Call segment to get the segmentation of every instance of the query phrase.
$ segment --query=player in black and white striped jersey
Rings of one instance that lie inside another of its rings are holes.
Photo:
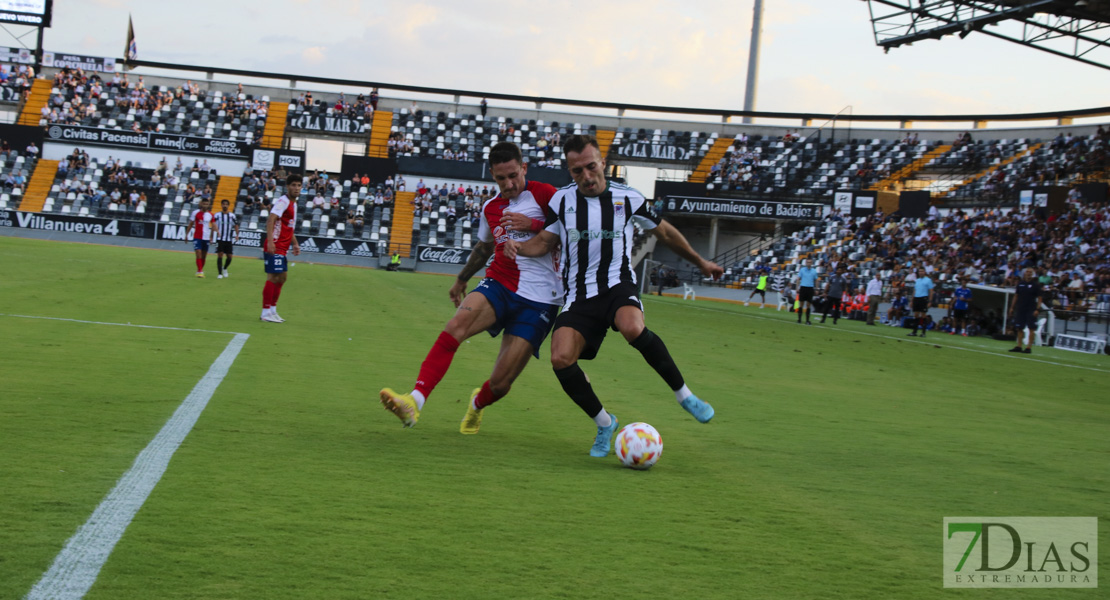
[[[629,187],[605,181],[606,163],[593,136],[572,135],[563,143],[568,167],[575,183],[558,191],[549,203],[545,230],[523,244],[510,239],[504,246],[507,257],[546,255],[561,241],[566,300],[552,335],[551,357],[553,369],[565,392],[597,423],[598,431],[590,455],[597,457],[607,456],[619,421],[605,410],[577,361],[594,359],[609,327],[621,333],[629,344],[638,350],[674,391],[677,402],[700,422],[708,422],[714,415],[713,408],[690,391],[662,340],[646,327],[635,274],[631,267],[634,220],[682,257],[696,265],[706,275],[716,279],[723,274],[723,268],[701,257],[679,231],[657,214],[641,193]]]
[[[215,215],[214,220],[217,231],[217,256],[218,280],[229,276],[227,269],[232,261],[234,244],[239,238],[239,225],[237,216],[229,210],[229,201],[225,199],[221,201],[221,211]]]

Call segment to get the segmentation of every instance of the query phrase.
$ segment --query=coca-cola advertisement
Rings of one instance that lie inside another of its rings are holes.
[[[472,250],[468,249],[450,248],[435,246],[418,246],[417,260],[422,262],[426,262],[461,265],[466,263]]]

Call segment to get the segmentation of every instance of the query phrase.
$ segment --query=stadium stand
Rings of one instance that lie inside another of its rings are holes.
[[[541,119],[518,119],[502,116],[483,117],[475,114],[458,114],[450,112],[425,113],[419,110],[415,114],[406,109],[395,112],[391,130],[395,137],[395,155],[423,156],[449,160],[481,161],[487,159],[490,146],[502,141],[512,141],[520,146],[528,162],[540,163],[544,166],[561,167],[563,159],[560,140],[570,134],[581,133],[598,134],[598,128],[594,125],[584,126],[580,123],[545,122]],[[615,136],[615,131],[605,134]],[[396,149],[398,143],[405,146]]]
[[[34,79],[34,69],[29,65],[24,64],[0,63],[0,103],[6,103],[17,104],[23,101],[25,95],[30,88]]]
[[[190,81],[176,88],[157,86],[147,89],[141,79],[133,84],[124,76],[115,75],[107,84],[96,74],[89,75],[78,69],[62,69],[55,74],[48,102],[40,108],[39,119],[33,119],[26,106],[20,120],[31,120],[43,126],[56,123],[122,130],[149,131],[251,142],[263,134],[270,99],[266,95],[259,99],[244,93],[226,95],[220,90],[209,91]],[[33,87],[31,99],[37,93]]]
[[[378,158],[388,158],[390,155],[390,142],[394,140],[394,132],[392,124],[393,120],[393,112],[382,109],[374,112],[372,118],[371,131],[368,146],[368,156]]]
[[[31,190],[40,187],[31,188],[29,180],[37,169],[37,163],[42,161],[37,160],[33,157],[25,157],[14,151],[0,152],[0,203],[9,208],[17,208],[31,212],[37,212],[36,205],[40,204],[42,200],[27,201],[26,194]]]
[[[281,147],[284,139],[287,117],[289,110],[288,106],[278,102],[271,104],[269,117],[266,121],[259,142],[262,147],[272,149]]]
[[[956,209],[924,219],[909,219],[878,213],[869,217],[846,219],[836,216],[775,239],[720,264],[727,269],[723,286],[751,286],[762,268],[768,267],[792,281],[802,260],[810,258],[822,276],[838,264],[849,264],[850,289],[861,288],[876,270],[886,284],[884,293],[889,299],[901,293],[912,279],[912,269],[922,265],[938,283],[941,307],[946,307],[957,280],[962,276],[972,283],[1013,288],[1024,267],[1033,267],[1050,293],[1050,308],[1071,315],[1110,315],[1110,208],[1105,204],[1072,206],[1060,218],[1045,219],[1043,214],[993,208]],[[984,333],[1000,333],[1001,315],[977,314],[978,330]],[[695,277],[686,269],[685,281]]]
[[[325,137],[338,135],[365,143],[366,154],[375,158],[420,157],[430,187],[451,183],[456,193],[446,196],[398,191],[395,203],[374,201],[381,181],[365,185],[312,174],[299,200],[298,233],[369,241],[409,255],[416,245],[470,247],[474,241],[480,194],[459,194],[448,161],[484,162],[492,145],[504,140],[519,144],[531,165],[563,168],[562,142],[569,134],[588,133],[597,136],[612,164],[638,158],[650,164],[652,148],[665,147],[669,166],[690,171],[689,182],[705,182],[709,197],[797,199],[830,203],[835,190],[930,190],[938,206],[993,208],[1020,186],[1069,183],[1107,171],[1107,131],[1073,136],[1058,128],[1026,129],[1003,140],[985,134],[928,133],[926,140],[902,131],[698,125],[688,127],[681,122],[596,118],[585,115],[491,108],[485,115],[467,111],[464,105],[433,104],[434,110],[404,109],[395,98],[373,112],[365,96],[348,103],[341,94],[317,93],[330,100],[314,100],[310,91],[286,102],[268,103],[277,90],[234,91],[226,84],[162,81],[148,88],[140,77],[132,83],[124,74],[103,82],[98,75],[63,68],[48,79],[37,80],[30,97],[47,85],[46,101],[38,108],[28,99],[22,116],[38,124],[73,123],[88,126],[148,130],[248,141],[264,148],[281,148],[292,130],[313,130]],[[231,197],[246,229],[264,227],[267,203],[283,189],[274,176],[260,170],[238,177],[192,179],[192,173],[177,173],[180,180],[169,186],[153,165],[125,165],[148,198],[142,211],[130,198],[132,186],[111,182],[104,166],[93,160],[86,173],[56,172],[42,210],[58,212],[124,213],[133,218],[183,224],[198,195],[210,186],[218,197]],[[747,285],[754,267],[768,264],[781,273],[791,272],[800,258],[860,260],[869,250],[848,225],[832,226],[825,222],[778,230],[776,235],[729,250],[726,285]],[[305,120],[348,119],[341,130],[304,126]],[[121,202],[105,202],[102,196],[119,189]],[[437,161],[445,161],[441,179],[436,179]]]

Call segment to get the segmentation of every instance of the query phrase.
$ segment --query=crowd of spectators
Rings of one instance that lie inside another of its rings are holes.
[[[894,300],[912,288],[914,269],[920,267],[943,288],[951,288],[959,281],[1011,288],[1017,285],[1024,267],[1033,267],[1046,291],[1044,301],[1049,308],[1076,313],[1090,312],[1110,301],[1110,206],[1106,203],[1071,204],[1062,215],[1047,215],[1041,210],[954,210],[942,217],[936,210],[927,219],[910,219],[878,212],[867,218],[841,221],[841,225],[864,243],[865,251],[853,261],[840,254],[830,253],[827,268],[834,269],[839,263],[869,261],[877,263],[890,292],[887,299]],[[978,329],[988,331],[1001,325],[999,316],[979,314]],[[848,289],[857,290],[864,284],[856,276]],[[833,212],[831,220],[841,219]]]
[[[1069,132],[1061,132],[1053,139],[1044,143],[1042,148],[1023,157],[1012,165],[1002,166],[993,169],[981,182],[954,190],[954,195],[959,196],[970,194],[979,199],[994,200],[1009,198],[1020,188],[1044,185],[1054,185],[1110,169],[1110,129],[1099,126],[1096,132],[1090,135],[1075,135]],[[958,137],[953,149],[964,147],[962,167],[969,171],[976,172],[1007,160],[1013,152],[997,140],[986,143],[975,143],[968,132]]]
[[[7,140],[0,140],[0,163],[4,164],[0,181],[0,191],[11,193],[17,189],[21,192],[25,191],[29,175],[26,169],[17,166],[13,166],[20,154],[17,150],[13,149]],[[33,142],[24,151],[26,158],[35,159],[39,150]]]
[[[405,137],[401,132],[393,132],[390,136],[387,142],[388,153],[391,158],[398,156],[410,156],[413,152],[414,147],[412,142]]]
[[[376,109],[378,95],[376,87],[369,96],[360,93],[354,102],[349,101],[344,93],[340,92],[334,104],[330,107],[333,115],[354,119],[363,118],[369,118]],[[316,102],[313,98],[311,92],[304,92],[297,98],[296,103],[303,108],[312,108]]]
[[[447,219],[448,223],[452,225],[460,219],[467,219],[472,227],[479,223],[481,206],[496,194],[496,190],[485,184],[479,190],[476,185],[450,184],[434,184],[430,189],[421,178],[415,186],[416,195],[413,200],[414,217],[419,218],[442,209]]]
[[[710,167],[710,180],[720,177],[723,190],[755,192],[772,185],[774,181],[773,173],[768,170],[761,160],[761,155],[757,152],[753,142],[746,133],[740,133],[720,161]],[[792,146],[806,140],[796,132],[789,132],[778,139],[786,146]]]
[[[62,68],[53,77],[53,87],[58,90],[42,108],[42,118],[49,124],[88,125],[88,120],[104,112],[133,114],[129,128],[134,132],[157,131],[160,121],[146,118],[195,98],[199,101],[207,102],[209,92],[190,79],[175,88],[156,86],[148,89],[142,76],[133,81],[127,74],[114,73],[110,80],[106,80],[98,73],[85,71],[79,68]],[[268,113],[268,103],[240,93],[232,95],[220,95],[218,99],[213,98],[212,109],[230,119],[248,120],[252,115],[258,116],[259,128]],[[108,99],[114,102],[109,111],[99,103]]]
[[[6,99],[15,102],[21,101],[29,91],[33,80],[35,76],[35,71],[31,65],[23,64],[2,64],[0,67],[0,87],[11,92],[5,94]]]
[[[96,185],[86,183],[82,177],[90,167],[90,156],[83,150],[75,148],[73,152],[59,163],[57,176],[62,179],[60,189],[63,193],[76,192],[79,200],[78,205],[102,208],[107,208],[114,204],[119,208],[145,212],[151,198],[169,195],[169,191],[176,190],[183,181],[188,183],[179,195],[184,202],[198,202],[202,199],[214,200],[214,192],[208,175],[216,175],[216,170],[208,164],[207,159],[194,159],[193,165],[187,166],[179,156],[172,166],[164,156],[153,170],[128,164],[124,161],[109,156],[101,167],[102,175]],[[193,172],[205,178],[199,186],[191,177]]]

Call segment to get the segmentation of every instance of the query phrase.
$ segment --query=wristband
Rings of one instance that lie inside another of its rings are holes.
[[[531,231],[537,233],[543,230],[544,225],[545,221],[540,219],[533,219],[531,225]]]

